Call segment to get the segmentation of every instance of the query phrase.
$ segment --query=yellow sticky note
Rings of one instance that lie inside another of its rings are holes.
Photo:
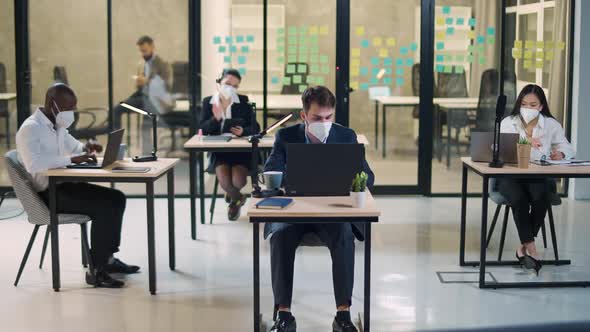
[[[522,48],[523,45],[522,40],[515,40],[514,43],[514,48]]]
[[[350,84],[350,88],[357,90],[359,89],[359,82],[357,81],[351,81]]]
[[[328,25],[321,25],[319,28],[319,34],[322,35],[328,35]]]
[[[396,39],[394,38],[387,38],[386,43],[386,45],[392,47],[396,45]]]
[[[311,26],[310,26],[308,31],[309,35],[317,35],[319,30],[317,25],[313,25]]]
[[[557,42],[557,48],[560,50],[564,50],[565,48],[565,42],[561,41],[559,42]]]
[[[385,48],[381,48],[379,51],[379,57],[387,57],[388,55],[388,50]]]
[[[525,48],[530,49],[534,48],[535,46],[535,41],[531,40],[526,40],[525,43]]]
[[[437,31],[436,34],[436,40],[444,40],[446,36],[445,33],[445,31]]]
[[[468,39],[475,39],[476,37],[476,32],[473,30],[469,30],[467,33]]]
[[[443,26],[445,24],[445,20],[444,17],[437,17],[436,20],[436,25],[441,26]]]
[[[552,61],[554,57],[554,52],[553,50],[549,50],[545,52],[545,60],[550,61]]]
[[[357,77],[359,76],[360,68],[358,67],[351,67],[351,69],[350,76],[353,77]]]
[[[555,48],[554,47],[554,42],[552,41],[546,41],[545,44],[545,48],[546,50],[551,49]]]
[[[524,67],[524,69],[531,69],[532,67],[532,61],[530,60],[525,60],[523,65]]]
[[[381,46],[382,44],[382,38],[380,37],[374,37],[373,40],[373,46]]]
[[[535,66],[538,69],[542,69],[544,65],[544,61],[542,60],[537,60]]]
[[[537,41],[536,43],[536,47],[538,48],[542,48],[540,49],[544,48],[544,42],[542,41]]]
[[[524,53],[524,59],[532,59],[533,57],[533,52],[529,50],[526,50]]]
[[[544,59],[544,51],[542,50],[538,50],[536,53],[536,59]]]
[[[358,26],[355,28],[355,32],[357,36],[361,36],[364,35],[365,31],[365,27],[363,26]]]
[[[351,56],[354,57],[360,57],[360,48],[351,48]]]
[[[359,67],[361,62],[360,58],[352,58],[351,61],[351,67],[355,66]]]
[[[512,57],[515,59],[521,59],[522,57],[522,50],[519,48],[513,48],[512,51]]]

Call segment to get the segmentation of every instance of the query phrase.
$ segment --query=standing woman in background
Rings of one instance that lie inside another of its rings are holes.
[[[200,119],[200,127],[205,135],[212,135],[231,134],[239,137],[251,135],[259,132],[260,128],[257,122],[252,123],[253,111],[249,103],[248,97],[237,93],[242,77],[236,69],[225,69],[217,81],[217,93],[204,99],[202,105],[202,111]],[[221,186],[226,193],[225,200],[229,203],[228,212],[228,219],[234,221],[239,218],[241,208],[244,204],[247,197],[239,191],[246,185],[251,165],[251,153],[226,152],[225,153],[211,153],[208,172],[215,172]]]
[[[530,84],[523,88],[516,101],[512,113],[501,122],[501,133],[516,133],[531,142],[531,160],[549,159],[554,160],[570,159],[575,156],[575,152],[565,136],[563,127],[551,114],[545,94],[541,86]],[[508,201],[512,209],[514,218],[521,244],[516,250],[516,256],[521,265],[538,273],[541,267],[538,254],[534,240],[544,222],[550,195],[556,191],[556,184],[554,179],[498,179],[498,190]]]

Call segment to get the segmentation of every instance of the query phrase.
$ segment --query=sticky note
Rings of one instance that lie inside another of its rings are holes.
[[[483,56],[480,56],[479,59],[479,64],[481,65],[485,65],[487,62],[487,57]]]
[[[454,35],[455,29],[454,27],[447,27],[446,32],[447,35]]]
[[[482,44],[477,46],[478,50],[478,52],[483,53],[484,53],[485,49],[485,45]]]
[[[319,34],[322,35],[328,35],[328,30],[329,32],[328,25],[321,25],[319,28]]]
[[[245,39],[243,35],[240,35],[236,36],[236,42],[238,43],[242,43],[246,40]]]
[[[308,61],[308,54],[299,54],[298,58],[298,62],[302,62],[307,63]]]
[[[225,53],[226,51],[226,46],[219,46],[218,48],[218,52],[221,53]]]
[[[386,39],[386,45],[390,47],[392,47],[396,45],[396,39],[391,37]]]
[[[286,73],[289,74],[294,74],[296,71],[296,65],[294,64],[288,64],[286,68]]]
[[[535,41],[531,40],[526,40],[525,43],[525,48],[529,49],[534,48],[535,45]]]
[[[231,46],[230,47],[230,52],[233,53],[237,53],[237,46],[233,45]]]
[[[278,84],[279,82],[279,78],[277,77],[272,77],[271,79],[271,83],[274,84]]]
[[[390,68],[385,68],[385,75],[391,75],[392,73],[392,69]]]
[[[396,84],[397,86],[401,86],[404,85],[404,78],[400,77],[397,77],[396,80]]]
[[[380,37],[374,37],[372,40],[372,42],[373,46],[378,47],[380,47],[382,44],[382,38]]]
[[[371,71],[371,76],[377,76],[381,70],[381,68],[372,68]]]
[[[392,79],[390,77],[387,77],[383,78],[383,83],[387,85],[393,84],[392,83]]]
[[[229,63],[227,64],[231,63],[231,56],[224,56],[224,63]]]
[[[552,61],[554,57],[554,53],[553,50],[549,50],[545,52],[545,60],[550,61]]]
[[[237,57],[238,64],[241,64],[242,65],[246,63],[246,56],[241,55]]]
[[[288,34],[291,35],[297,35],[297,27],[295,26],[289,26],[288,29]]]
[[[495,44],[495,37],[493,36],[489,36],[487,39],[487,43],[491,45],[494,44]]]
[[[279,36],[278,38],[277,36],[276,42],[277,40],[277,44],[284,44],[285,40],[285,37],[283,36]]]
[[[325,78],[320,76],[321,77],[317,77],[316,80],[317,85],[325,85]]]
[[[445,65],[444,68],[443,72],[446,73],[452,73],[453,71],[453,66],[451,65]]]
[[[404,69],[402,68],[397,68],[395,73],[397,77],[398,76],[403,76],[404,74]]]
[[[300,26],[299,28],[299,32],[302,36],[303,35],[307,34],[308,28],[307,26],[303,25],[304,26]]]
[[[446,36],[445,31],[444,31],[440,30],[442,31],[437,31],[436,34],[436,40],[444,40]]]
[[[351,61],[351,66],[360,66],[360,62],[361,62],[360,58],[352,58]]]
[[[309,61],[312,63],[318,63],[319,61],[319,55],[317,54],[312,53],[309,57]]]
[[[307,65],[305,64],[298,64],[297,68],[297,72],[300,73],[307,73]]]
[[[371,77],[370,80],[370,84],[375,85],[379,83],[379,79],[376,77]]]
[[[283,80],[283,85],[287,86],[291,85],[291,77],[284,77]]]
[[[246,37],[246,41],[250,43],[254,42],[254,35],[247,35]]]
[[[418,46],[416,42],[414,42],[410,44],[410,50],[414,52],[417,51]]]
[[[360,57],[360,48],[351,48],[351,56],[354,57]]]
[[[468,63],[473,63],[474,57],[473,55],[467,55],[467,56],[466,58]]]
[[[535,67],[538,69],[542,69],[544,65],[544,61],[542,60],[537,60],[535,64]]]
[[[467,46],[468,52],[472,53],[475,52],[475,46],[470,44],[470,45]]]
[[[309,39],[309,43],[313,46],[317,47],[318,45],[318,36],[310,36]]]
[[[557,41],[557,45],[556,43],[558,49],[560,50],[564,50],[565,48],[565,42],[561,41],[559,41],[558,43]]]
[[[453,60],[453,56],[449,54],[448,54],[443,57],[445,57],[445,61],[450,62],[454,61]]]
[[[297,58],[296,54],[289,54],[287,58],[287,61],[290,63],[297,62]]]
[[[540,49],[544,48],[544,42],[542,41],[537,41],[536,43],[536,47],[538,48],[542,48]]]
[[[289,45],[288,48],[287,53],[292,54],[297,53],[297,50],[296,45]]]
[[[444,60],[444,56],[440,54],[437,54],[436,57],[436,62],[443,62]]]
[[[221,42],[221,37],[217,36],[213,37],[213,43],[216,44],[220,44]]]
[[[476,23],[476,18],[470,18],[468,22],[468,25],[472,27],[475,27]]]
[[[445,19],[446,26],[447,25],[452,25],[454,21],[453,18],[448,17],[448,18]]]
[[[369,46],[369,41],[367,39],[363,39],[362,41],[361,39],[361,47],[364,48],[368,48]]]
[[[284,46],[277,46],[277,51],[281,53],[283,53],[285,49]]]
[[[400,54],[403,55],[407,55],[409,51],[408,47],[401,47],[400,50]]]
[[[299,92],[302,93],[306,90],[308,86],[306,85],[299,85]]]
[[[391,66],[393,62],[393,59],[391,57],[387,57],[383,59],[383,65],[386,66]]]
[[[521,59],[522,57],[522,50],[518,48],[513,48],[512,51],[512,57],[515,59]]]
[[[444,17],[440,17],[440,16],[436,18],[436,25],[439,26],[443,26],[445,22],[445,21]]]
[[[311,75],[310,75],[306,77],[306,83],[309,84],[315,84],[316,80],[316,77]]]
[[[455,73],[461,74],[464,73],[464,67],[462,66],[455,66]]]
[[[455,58],[457,62],[464,62],[465,60],[465,55],[461,54],[460,55],[456,55]]]
[[[522,40],[515,40],[514,43],[514,48],[522,48],[523,45]]]
[[[554,47],[554,42],[552,41],[546,41],[545,44],[545,49],[553,49]]]
[[[310,36],[314,36],[318,34],[319,33],[319,29],[317,25],[312,25],[311,27],[310,25],[308,32]]]
[[[544,53],[544,51],[542,50],[537,50],[536,54],[534,55],[536,55],[536,59],[541,59],[541,60],[545,58]]]
[[[250,48],[248,47],[250,46],[245,45],[241,47],[241,52],[244,53],[249,53]]]
[[[369,84],[367,83],[361,83],[360,86],[360,90],[368,90]]]
[[[328,63],[328,56],[326,55],[320,55],[319,57],[320,63]]]
[[[321,72],[324,74],[329,74],[330,71],[328,65],[322,65],[321,68]]]
[[[451,10],[450,6],[443,6],[442,9],[442,13],[445,14],[450,14],[450,10]]]
[[[487,31],[487,34],[492,36],[495,35],[496,31],[495,27],[488,27],[486,31]]]
[[[230,36],[226,36],[225,39],[225,43],[227,44],[231,44],[233,42],[233,38]]]
[[[296,45],[297,43],[297,38],[296,38],[292,36],[291,35],[288,39],[288,44],[291,45]]]
[[[316,74],[320,73],[319,65],[316,64],[312,64],[310,67],[310,72]]]
[[[238,72],[243,76],[245,76],[247,71],[245,67],[240,67],[239,69],[238,67]]]
[[[467,35],[468,39],[475,39],[476,37],[476,32],[473,30],[469,30],[468,32],[467,30]]]
[[[388,56],[388,50],[385,48],[381,48],[379,51],[379,57],[382,57],[383,58]]]
[[[404,63],[404,59],[400,58],[397,58],[396,61],[396,66],[403,66]]]
[[[410,67],[414,65],[414,60],[413,58],[410,58],[406,59],[406,64],[409,68]]]
[[[456,25],[464,25],[465,23],[465,22],[464,18],[457,18],[456,21]]]
[[[477,36],[477,43],[479,44],[483,44],[485,41],[485,36],[481,35]]]
[[[293,75],[292,80],[293,84],[298,84],[302,83],[302,76],[300,75]]]
[[[438,72],[439,73],[444,71],[444,66],[440,64],[439,64],[435,66],[435,72]]]
[[[524,60],[524,61],[523,65],[524,69],[532,69],[533,65],[532,66],[532,61],[530,60]]]
[[[359,67],[351,67],[350,74],[351,77],[358,77],[360,73]]]
[[[299,53],[308,53],[309,49],[308,49],[307,45],[299,45]]]
[[[366,67],[361,67],[360,70],[360,74],[364,76],[367,75],[368,75],[368,68]]]
[[[524,53],[524,59],[532,59],[533,57],[533,52],[530,50],[526,50]]]
[[[365,27],[363,26],[357,26],[355,29],[355,33],[357,36],[361,36],[364,35],[365,31]]]
[[[284,57],[285,56],[279,56],[277,59],[277,63],[282,64],[283,64],[285,60]]]
[[[284,35],[284,29],[285,28],[281,27],[277,29],[277,34],[280,35]]]
[[[355,89],[353,90],[358,90],[359,88],[359,82],[357,81],[351,81],[350,84],[350,88]]]
[[[436,49],[439,50],[443,50],[444,48],[444,42],[437,42],[436,45]]]

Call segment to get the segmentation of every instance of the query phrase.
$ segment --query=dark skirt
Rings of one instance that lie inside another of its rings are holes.
[[[209,153],[209,165],[206,171],[211,174],[215,173],[215,168],[220,165],[225,165],[236,166],[240,165],[246,167],[250,172],[251,168],[251,153],[245,152],[218,152],[214,153]]]

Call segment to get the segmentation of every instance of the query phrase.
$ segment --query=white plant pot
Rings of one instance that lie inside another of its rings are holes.
[[[355,208],[362,208],[365,206],[366,202],[367,193],[368,192],[365,191],[361,192],[350,192],[350,195],[352,203],[352,207]]]

